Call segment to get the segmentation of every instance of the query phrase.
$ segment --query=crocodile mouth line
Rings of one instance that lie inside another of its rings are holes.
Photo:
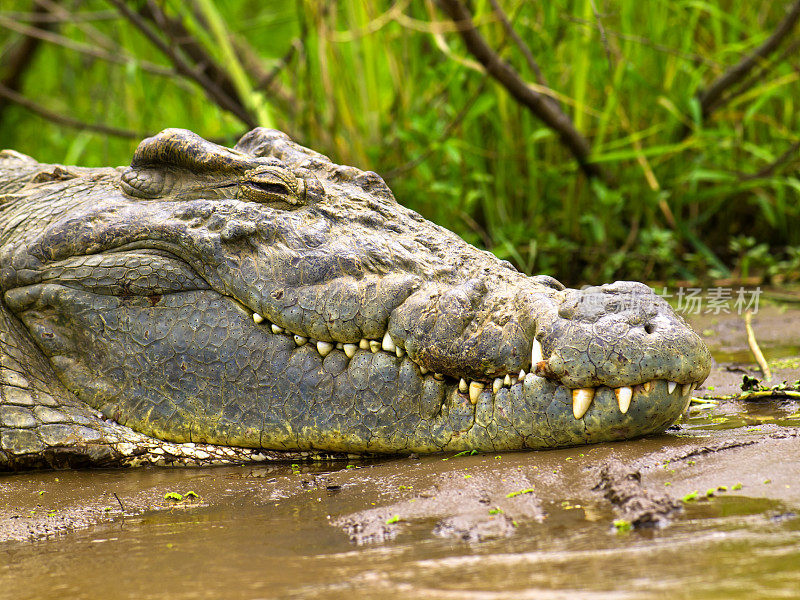
[[[323,358],[335,350],[341,350],[351,360],[359,350],[375,353],[383,352],[401,359],[408,355],[400,345],[395,342],[387,330],[381,340],[363,338],[357,343],[329,342],[294,333],[270,321],[258,313],[248,309],[256,326],[266,329],[275,335],[281,335],[292,338],[296,347],[307,346],[315,350]],[[408,357],[417,367],[421,377],[430,376],[439,381],[449,381],[452,385],[456,385],[460,394],[469,400],[472,405],[476,405],[484,392],[491,392],[494,397],[501,389],[523,384],[528,377],[543,377],[540,373],[547,372],[546,362],[543,357],[541,343],[534,339],[532,347],[531,371],[527,372],[523,369],[513,375],[507,374],[503,377],[494,378],[490,382],[451,377],[442,373],[432,372],[412,359]],[[635,398],[645,399],[661,380],[654,380],[613,388],[620,412],[626,414]],[[598,391],[605,386],[581,388],[568,388],[559,383],[558,385],[567,389],[572,398],[573,417],[577,420],[582,419],[590,407]],[[678,392],[679,396],[686,400],[687,407],[693,391],[699,386],[700,382],[681,384],[675,381],[664,380],[668,396]]]

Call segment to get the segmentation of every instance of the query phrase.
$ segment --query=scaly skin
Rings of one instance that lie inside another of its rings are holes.
[[[212,144],[185,130],[167,130],[141,143],[129,168],[88,169],[41,164],[11,151],[0,154],[0,341],[0,468],[81,464],[198,463],[332,453],[393,453],[544,448],[628,438],[665,430],[686,409],[693,385],[707,378],[711,360],[706,346],[666,304],[641,283],[625,282],[572,291],[548,276],[529,277],[396,203],[385,183],[375,174],[335,164],[273,130],[257,129],[244,136],[233,150]]]

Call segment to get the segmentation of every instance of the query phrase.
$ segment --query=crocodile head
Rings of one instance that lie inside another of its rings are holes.
[[[271,130],[257,129],[244,136],[233,150],[214,145],[187,131],[171,129],[140,143],[130,168],[90,170],[50,183],[31,197],[25,224],[12,229],[0,251],[2,300],[21,321],[66,388],[111,419],[159,439],[245,447],[391,453],[554,447],[626,438],[662,431],[684,412],[694,386],[708,376],[711,358],[705,345],[670,307],[641,283],[623,282],[573,291],[548,276],[529,277],[398,204],[378,175],[339,165]]]

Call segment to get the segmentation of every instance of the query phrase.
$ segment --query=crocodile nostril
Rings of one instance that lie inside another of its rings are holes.
[[[647,334],[651,334],[654,333],[655,329],[655,325],[651,323],[647,323],[646,325],[645,323],[644,329]]]

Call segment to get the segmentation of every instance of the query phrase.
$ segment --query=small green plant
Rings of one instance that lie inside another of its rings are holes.
[[[499,508],[491,508],[493,509],[489,509],[488,513],[493,516],[499,514],[503,513],[503,510]]]
[[[180,494],[176,492],[169,492],[164,495],[164,499],[167,500],[176,501],[174,502],[179,502],[183,500],[183,496]]]
[[[741,490],[743,486],[742,485],[741,483],[736,483],[730,488],[733,490]]]
[[[397,523],[401,520],[400,519],[399,515],[395,515],[386,520],[386,524],[389,525]]]
[[[533,487],[511,492],[506,495],[506,498],[513,498],[521,495],[534,493],[535,491]]]
[[[695,490],[685,495],[681,498],[682,502],[686,503],[696,501],[699,496],[699,491]]]
[[[613,522],[614,529],[619,533],[622,533],[631,531],[633,527],[632,523],[624,519],[618,519]]]

